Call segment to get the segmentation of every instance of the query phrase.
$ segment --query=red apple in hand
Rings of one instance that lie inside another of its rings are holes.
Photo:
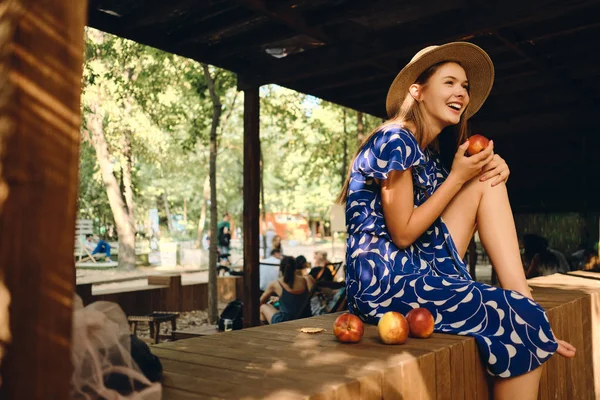
[[[338,316],[334,323],[333,330],[334,334],[339,341],[345,343],[355,343],[361,340],[364,333],[364,325],[360,318],[355,315],[349,313],[345,313],[339,316]]]
[[[407,320],[401,313],[391,311],[385,313],[380,320],[378,324],[378,331],[381,341],[386,344],[403,344],[407,339],[409,331],[409,326]]]
[[[428,338],[433,333],[434,329],[434,319],[431,313],[427,309],[423,308],[415,308],[409,312],[406,316],[409,325],[410,333],[411,337],[422,338]]]
[[[489,140],[480,134],[476,134],[468,138],[469,146],[466,153],[470,156],[477,154],[482,151],[488,146]]]

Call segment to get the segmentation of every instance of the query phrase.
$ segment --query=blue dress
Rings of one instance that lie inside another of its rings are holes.
[[[461,258],[446,226],[440,216],[409,248],[400,249],[392,241],[384,220],[379,184],[374,179],[385,180],[391,170],[405,170],[412,167],[415,208],[424,203],[444,181],[448,175],[437,156],[428,149],[422,152],[412,133],[398,125],[389,125],[376,132],[361,150],[353,162],[346,206],[347,240],[347,286],[349,310],[369,323],[376,324],[385,312],[396,311],[404,314],[416,307],[427,308],[435,318],[435,331],[440,332],[474,336],[490,375],[505,377],[521,375],[534,369],[552,356],[558,346],[544,310],[535,302],[515,291],[501,289],[474,281]]]

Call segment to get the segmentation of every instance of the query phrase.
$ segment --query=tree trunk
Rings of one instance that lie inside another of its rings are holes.
[[[359,147],[363,142],[365,137],[363,118],[363,113],[361,112],[357,112],[357,143]]]
[[[210,207],[211,213],[210,228],[211,234],[209,260],[209,280],[208,284],[209,288],[208,295],[208,313],[209,323],[215,324],[218,318],[217,295],[217,277],[216,273],[217,257],[217,245],[218,241],[217,228],[217,203],[216,180],[217,137],[217,131],[222,111],[222,106],[219,97],[216,92],[213,79],[206,64],[202,64],[204,74],[207,84],[213,106],[213,111],[210,134],[210,157],[209,162],[210,196],[211,202]]]
[[[206,223],[206,213],[207,205],[209,200],[210,192],[210,183],[209,176],[206,176],[203,187],[204,187],[203,192],[203,197],[200,216],[197,233],[198,236],[197,241],[197,247],[200,248],[201,246],[205,223]]]
[[[133,190],[132,167],[132,159],[131,134],[129,131],[124,131],[122,135],[122,148],[124,159],[124,164],[122,168],[123,190],[124,196],[129,218],[134,224],[134,232],[136,231],[135,226],[134,209]]]
[[[187,198],[184,198],[183,211],[183,223],[186,228],[187,228],[187,221],[188,223],[187,214]]]
[[[104,135],[102,122],[103,116],[99,114],[99,108],[97,104],[92,106],[92,112],[89,117],[88,126],[92,135],[92,142],[99,163],[109,202],[116,226],[118,236],[119,250],[118,258],[119,268],[127,270],[131,270],[135,268],[135,239],[134,222],[130,217],[125,204],[116,178],[113,173],[109,157],[108,147]]]
[[[163,189],[162,197],[163,203],[167,217],[167,221],[168,231],[171,232],[173,231],[172,215],[171,215],[167,197],[166,189]]]

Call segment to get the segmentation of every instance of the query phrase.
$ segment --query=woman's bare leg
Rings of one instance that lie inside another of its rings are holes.
[[[260,306],[260,321],[269,325],[274,314],[278,312],[279,311],[269,304],[264,304]]]
[[[516,399],[523,400],[536,400],[538,397],[539,384],[543,365],[534,370],[519,376],[511,378],[496,378],[494,383],[493,392],[493,400],[512,400]]]
[[[516,290],[526,296],[531,297],[522,266],[515,226],[506,188],[503,183],[493,187],[489,182],[480,182],[477,177],[467,183],[455,197],[442,213],[442,217],[450,232],[461,257],[464,256],[476,227],[478,227],[480,238],[485,249],[499,278],[502,288]],[[494,387],[494,399],[536,399],[542,370],[540,367],[528,373],[514,378],[497,378]],[[557,353],[565,357],[573,357],[576,349],[567,342],[558,339],[559,346]]]
[[[520,254],[515,226],[506,188],[504,182],[492,188],[490,181],[480,182],[477,176],[464,186],[442,213],[442,217],[448,228],[460,254],[463,258],[476,227],[479,231],[479,236],[499,279],[502,288],[515,290],[530,298],[531,296],[525,277]]]

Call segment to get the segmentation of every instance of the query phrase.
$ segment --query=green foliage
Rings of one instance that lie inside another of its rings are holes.
[[[194,238],[204,199],[204,184],[208,171],[208,148],[212,108],[207,84],[200,63],[91,29],[87,29],[82,101],[83,120],[80,171],[79,216],[94,219],[101,225],[112,225],[112,216],[94,150],[90,144],[86,124],[91,109],[98,106],[104,114],[104,132],[108,145],[114,174],[120,181],[125,159],[123,152],[123,138],[126,134],[131,139],[135,212],[138,227],[143,227],[149,209],[158,208],[162,222],[167,220],[161,196],[166,193],[171,213],[183,215],[185,203],[188,224],[185,231]],[[351,161],[357,145],[357,117],[355,111],[346,110],[346,133],[343,128],[344,108],[274,85],[261,87],[261,140],[266,208],[268,212],[296,212],[327,218],[330,205],[340,189],[343,170]],[[243,205],[243,93],[236,92],[236,75],[210,66],[210,73],[215,79],[215,87],[223,106],[218,135],[217,181],[219,216],[225,211],[232,213],[236,225],[240,227]],[[374,117],[364,116],[365,134],[379,122]],[[344,150],[347,154],[344,166]]]

